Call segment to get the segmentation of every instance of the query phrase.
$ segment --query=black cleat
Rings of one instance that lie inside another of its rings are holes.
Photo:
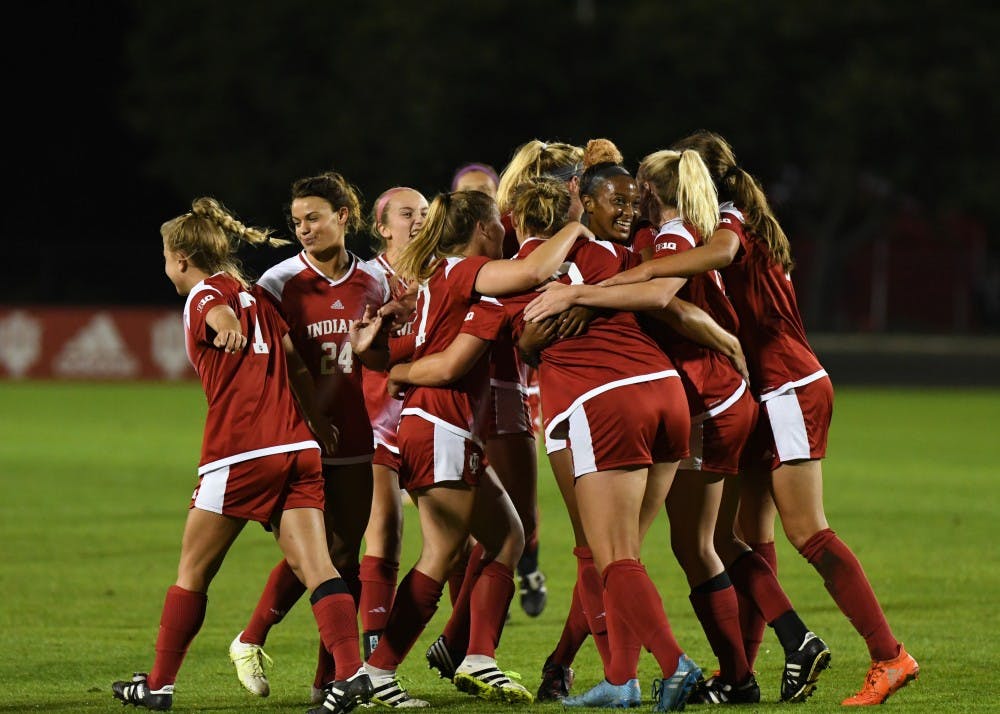
[[[760,689],[755,677],[752,673],[745,682],[739,685],[728,684],[721,681],[717,676],[698,682],[688,698],[688,704],[731,704],[760,703]]]
[[[362,668],[354,675],[346,680],[333,681],[324,687],[325,698],[321,706],[308,710],[307,714],[345,714],[351,711],[360,704],[364,704],[370,701],[373,695],[373,687],[370,677]]]
[[[453,681],[458,665],[464,658],[464,653],[458,654],[452,652],[447,646],[444,636],[440,635],[428,649],[425,655],[429,668],[437,670],[442,678]]]
[[[812,632],[808,632],[798,650],[786,653],[784,671],[781,686],[781,701],[802,702],[812,694],[816,687],[816,683],[820,673],[829,666],[831,656],[830,651],[826,644]]]
[[[135,673],[130,681],[115,681],[112,685],[112,691],[115,698],[121,701],[123,705],[132,705],[136,707],[142,707],[152,710],[169,710],[172,706],[173,685],[167,685],[155,692],[150,690],[147,681],[148,673]]]
[[[521,606],[525,613],[532,617],[536,617],[542,613],[547,603],[547,590],[545,585],[546,579],[544,574],[539,570],[535,570],[529,573],[520,576],[520,600]]]
[[[548,657],[543,667],[541,681],[535,700],[539,702],[560,700],[568,696],[575,678],[573,668],[551,662],[551,657]]]

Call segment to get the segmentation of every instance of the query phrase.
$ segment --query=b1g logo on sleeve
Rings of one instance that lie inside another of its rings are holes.
[[[196,310],[201,314],[204,310],[205,306],[210,302],[216,298],[212,293],[208,293],[198,302],[196,306]]]
[[[474,319],[474,313],[473,311],[469,311],[466,316],[465,315],[464,321],[470,321]]]

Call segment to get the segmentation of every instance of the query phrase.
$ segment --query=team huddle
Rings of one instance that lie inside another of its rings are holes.
[[[755,703],[762,698],[753,663],[769,626],[786,656],[777,700],[805,702],[832,658],[826,643],[805,624],[776,578],[775,517],[867,645],[873,662],[860,688],[843,705],[877,705],[919,675],[919,665],[894,636],[858,559],[829,526],[822,505],[822,465],[833,408],[833,385],[808,343],[794,296],[790,245],[758,182],[739,165],[726,140],[703,130],[644,157],[633,176],[612,142],[596,138],[583,147],[533,140],[520,146],[499,176],[486,164],[469,164],[456,171],[451,189],[430,201],[412,187],[390,187],[374,201],[368,226],[380,249],[368,262],[346,249],[346,236],[365,227],[358,191],[336,171],[294,181],[287,215],[302,252],[271,267],[252,285],[234,258],[238,244],[287,245],[268,230],[247,227],[211,197],[161,226],[166,274],[183,297],[187,352],[209,400],[197,486],[187,516],[176,583],[166,593],[152,669],[111,685],[117,700],[155,710],[171,709],[177,672],[205,616],[208,586],[247,520],[273,532],[284,557],[269,574],[257,605],[229,651],[241,685],[257,696],[269,695],[264,647],[268,633],[307,591],[320,639],[310,714],[347,712],[366,702],[389,707],[430,707],[401,686],[396,672],[437,610],[446,586],[452,605],[446,626],[425,654],[427,662],[459,690],[486,700],[516,704],[558,700],[566,707],[630,708],[651,701],[655,711],[682,710],[686,705]],[[543,443],[572,525],[578,574],[561,637],[543,664],[536,694],[506,675],[495,657],[518,580],[524,611],[537,616],[546,605],[545,578],[539,566],[536,444]],[[675,638],[659,593],[639,558],[646,533],[664,506],[670,523],[670,546],[689,583],[690,601],[719,665],[703,672]],[[573,693],[573,659],[590,636],[603,663],[604,679],[586,691]],[[404,497],[415,503],[423,545],[417,562],[399,578]],[[661,670],[645,700],[636,672],[644,648]]]

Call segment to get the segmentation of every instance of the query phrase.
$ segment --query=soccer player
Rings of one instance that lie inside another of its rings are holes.
[[[623,284],[663,276],[687,276],[720,269],[740,321],[739,338],[746,352],[753,390],[761,405],[759,425],[748,446],[749,459],[769,470],[769,486],[787,538],[820,574],[832,598],[865,641],[872,661],[861,690],[841,703],[848,706],[879,704],[919,675],[919,665],[894,636],[859,560],[829,526],[823,507],[821,460],[825,455],[833,402],[832,382],[807,341],[791,280],[792,260],[788,239],[772,212],[758,182],[738,165],[731,146],[720,135],[702,130],[675,143],[674,150],[696,149],[707,165],[722,202],[720,227],[705,244],[679,255],[660,257],[610,280],[605,284]],[[746,532],[751,519],[741,519],[741,527],[750,542],[773,542],[773,517],[755,533]],[[818,648],[815,637],[802,643],[803,653]],[[804,671],[795,680],[811,677]],[[791,677],[786,665],[785,679]]]
[[[476,163],[468,163],[461,166],[454,172],[451,184],[451,191],[478,190],[496,199],[499,184],[499,178],[494,168],[488,164]]]
[[[467,651],[452,680],[459,689],[486,699],[522,703],[531,702],[531,694],[496,668],[495,651],[513,590],[512,573],[523,548],[524,536],[518,517],[502,485],[485,470],[482,447],[485,409],[488,405],[488,357],[484,355],[472,373],[459,380],[446,379],[433,387],[406,390],[398,432],[401,459],[400,482],[417,504],[424,544],[418,562],[400,582],[385,631],[365,666],[377,689],[381,681],[394,679],[396,670],[436,610],[444,584],[470,534],[484,549],[475,582],[471,584],[470,636]],[[494,200],[480,191],[462,191],[435,197],[423,228],[404,250],[396,266],[400,275],[419,284],[413,337],[395,341],[407,341],[415,358],[441,350],[457,335],[475,298],[520,291],[538,284],[558,268],[576,237],[587,230],[577,223],[528,262],[500,260],[504,230]],[[351,337],[356,351],[373,369],[386,366],[389,355],[375,339],[382,333],[380,316],[355,327]],[[396,392],[391,372],[389,390]]]
[[[156,655],[152,670],[112,684],[113,695],[124,703],[156,710],[170,710],[178,669],[205,616],[208,588],[229,549],[249,519],[270,526],[290,568],[311,593],[310,599],[324,646],[337,663],[336,680],[329,688],[324,705],[313,712],[346,712],[371,696],[371,682],[360,666],[355,605],[346,583],[332,564],[324,537],[323,516],[324,497],[319,448],[296,406],[289,385],[286,352],[292,351],[286,324],[278,312],[242,275],[231,249],[236,240],[258,245],[282,245],[266,231],[246,227],[211,197],[194,200],[192,210],[162,225],[165,273],[185,300],[184,321],[187,353],[202,382],[208,403],[197,488],[192,498],[184,531],[177,581],[167,591],[156,644]],[[336,432],[318,413],[308,390],[297,393],[315,433],[331,449],[336,447]]]
[[[397,433],[402,403],[387,394],[387,373],[363,368],[364,396],[375,439],[373,466],[374,483],[371,514],[364,538],[366,550],[360,566],[361,594],[359,606],[363,627],[362,642],[366,661],[377,644],[391,609],[397,581],[403,531],[403,500],[398,477],[400,462]],[[396,273],[395,266],[403,249],[422,227],[428,211],[428,201],[419,191],[408,187],[392,187],[378,196],[373,205],[370,229],[378,244],[378,253],[368,264],[384,273],[394,298],[399,299],[405,296],[408,285]],[[399,692],[377,693],[381,702],[396,706],[411,706],[423,700],[401,697]],[[401,326],[394,333],[398,338],[412,333],[412,319],[403,318]]]
[[[389,285],[382,269],[365,262],[346,248],[346,231],[363,227],[359,194],[341,174],[332,171],[293,182],[289,210],[291,226],[303,250],[267,270],[258,282],[263,294],[272,301],[289,325],[289,336],[299,358],[292,356],[293,379],[311,379],[316,385],[320,410],[340,434],[337,452],[325,451],[322,457],[326,492],[326,530],[332,559],[358,602],[361,597],[359,554],[373,499],[372,457],[375,443],[363,391],[361,363],[354,357],[348,333],[353,322],[363,316],[366,306],[380,307],[390,299]],[[259,696],[268,696],[269,686],[263,667],[265,659],[262,648],[271,627],[281,620],[302,594],[303,586],[284,560],[273,569],[247,625],[232,641],[229,652],[243,687]],[[321,700],[324,689],[333,679],[334,662],[320,649],[313,685],[313,701]],[[404,692],[379,688],[374,697],[381,703],[389,695],[396,702],[407,696]]]

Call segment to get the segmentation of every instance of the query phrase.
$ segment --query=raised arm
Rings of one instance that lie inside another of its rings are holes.
[[[604,280],[599,285],[607,287],[641,282],[662,277],[681,277],[686,278],[712,270],[725,267],[732,263],[740,247],[739,237],[732,230],[722,229],[715,232],[705,244],[680,253],[648,260],[635,267]]]
[[[660,278],[650,281],[613,287],[601,287],[583,284],[571,285],[555,282],[550,283],[540,288],[541,294],[525,307],[524,318],[528,321],[537,321],[562,312],[574,305],[621,310],[640,311],[661,309],[670,303],[676,293],[685,283],[687,279],[677,278]]]
[[[593,233],[579,222],[570,222],[525,258],[516,260],[495,260],[485,264],[480,270],[476,278],[475,289],[479,294],[489,296],[500,296],[524,291],[534,287],[551,278],[565,260],[569,251],[578,238],[582,236],[593,238]]]

